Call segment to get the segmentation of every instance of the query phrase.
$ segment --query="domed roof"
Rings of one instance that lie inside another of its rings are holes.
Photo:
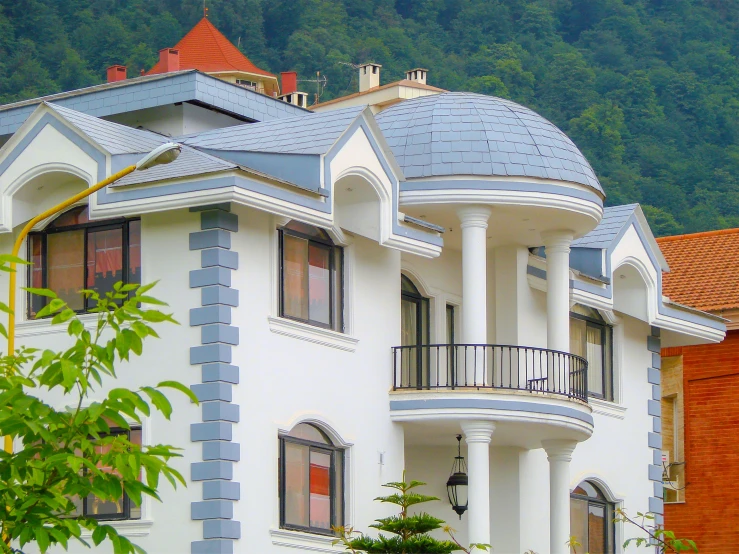
[[[556,126],[530,109],[510,101],[481,94],[450,92],[400,102],[377,115],[377,121],[397,161],[408,179],[455,175],[535,177],[573,182],[604,192],[591,166],[573,142]]]

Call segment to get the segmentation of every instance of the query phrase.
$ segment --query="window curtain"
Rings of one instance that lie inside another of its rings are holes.
[[[586,358],[588,361],[588,387],[589,391],[600,395],[604,395],[603,378],[603,354],[602,329],[595,327],[587,326],[586,336],[587,344]]]

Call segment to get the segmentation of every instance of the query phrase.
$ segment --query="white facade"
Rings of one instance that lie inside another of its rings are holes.
[[[173,421],[154,416],[142,425],[145,444],[169,443],[185,449],[173,465],[189,478],[187,489],[161,488],[163,503],[145,500],[141,519],[111,523],[151,554],[218,552],[337,552],[328,536],[282,528],[278,492],[279,437],[303,421],[320,427],[344,454],[344,524],[363,530],[390,510],[372,499],[385,493],[381,484],[406,476],[429,483],[424,491],[443,500],[423,507],[456,527],[460,541],[491,542],[495,554],[564,554],[570,531],[569,493],[585,479],[599,486],[609,502],[630,512],[661,511],[659,412],[658,378],[659,336],[664,346],[722,340],[724,327],[716,318],[664,303],[661,292],[662,259],[638,206],[619,211],[622,216],[602,233],[603,194],[576,182],[496,176],[451,176],[435,189],[412,188],[369,110],[358,110],[322,153],[290,145],[243,147],[243,159],[214,142],[187,147],[226,161],[206,174],[176,164],[151,181],[129,181],[91,199],[91,218],[141,217],[142,282],[161,281],[153,294],[168,302],[180,326],[162,326],[161,340],[145,343],[144,355],[119,370],[119,386],[136,387],[173,378],[194,387],[204,401],[199,408],[175,394]],[[142,155],[110,138],[124,136],[124,128],[105,121],[103,132],[87,120],[42,104],[0,150],[0,248],[7,253],[20,226],[34,215]],[[343,251],[343,331],[322,328],[281,316],[279,230],[292,219],[323,228]],[[403,365],[392,349],[401,345],[401,275],[407,276],[428,302],[428,337],[422,343],[448,345],[447,306],[453,307],[456,344],[509,346],[458,351],[455,367],[480,386],[450,382],[446,360],[421,361],[424,386],[411,388],[393,369]],[[573,371],[574,359],[550,352],[570,350],[569,312],[575,304],[595,308],[612,330],[612,400],[577,399],[577,378],[558,379],[558,371]],[[445,484],[456,452],[456,434],[463,434],[463,453],[469,466],[469,510],[459,519],[448,503]],[[26,294],[18,293],[18,344],[60,349],[68,343],[64,331],[25,317]],[[266,170],[274,156],[291,165],[316,156],[319,182],[315,189]],[[238,290],[238,301],[216,301],[229,320],[199,320],[205,286],[222,295]],[[331,112],[275,122],[298,129]],[[239,492],[209,499],[206,487],[222,484]],[[612,553],[635,532],[617,525]],[[230,455],[204,456],[205,448],[225,448],[224,443],[237,445]],[[212,324],[218,340],[205,343],[202,328]],[[226,415],[204,422],[207,404]],[[269,124],[252,124],[254,131],[270,136]],[[495,355],[523,356],[498,366]],[[48,398],[51,405],[64,406],[65,398]],[[585,271],[595,259],[600,273]],[[424,220],[443,226],[443,244],[438,230]],[[220,380],[203,379],[211,369]],[[204,262],[210,250],[216,262]]]

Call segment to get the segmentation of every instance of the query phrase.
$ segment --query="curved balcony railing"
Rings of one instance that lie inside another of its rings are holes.
[[[466,344],[436,344],[416,346],[401,346],[393,348],[393,390],[482,389],[520,390],[536,394],[555,394],[587,402],[587,361],[582,357],[564,352],[523,346]]]

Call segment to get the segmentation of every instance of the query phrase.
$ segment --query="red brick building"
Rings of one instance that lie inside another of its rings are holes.
[[[665,526],[679,536],[695,540],[701,554],[723,554],[735,551],[739,542],[739,505],[736,501],[735,483],[739,482],[739,335],[739,229],[658,238],[659,245],[672,271],[663,276],[663,293],[673,301],[716,314],[727,319],[727,336],[723,343],[662,349],[662,425],[665,474]]]

